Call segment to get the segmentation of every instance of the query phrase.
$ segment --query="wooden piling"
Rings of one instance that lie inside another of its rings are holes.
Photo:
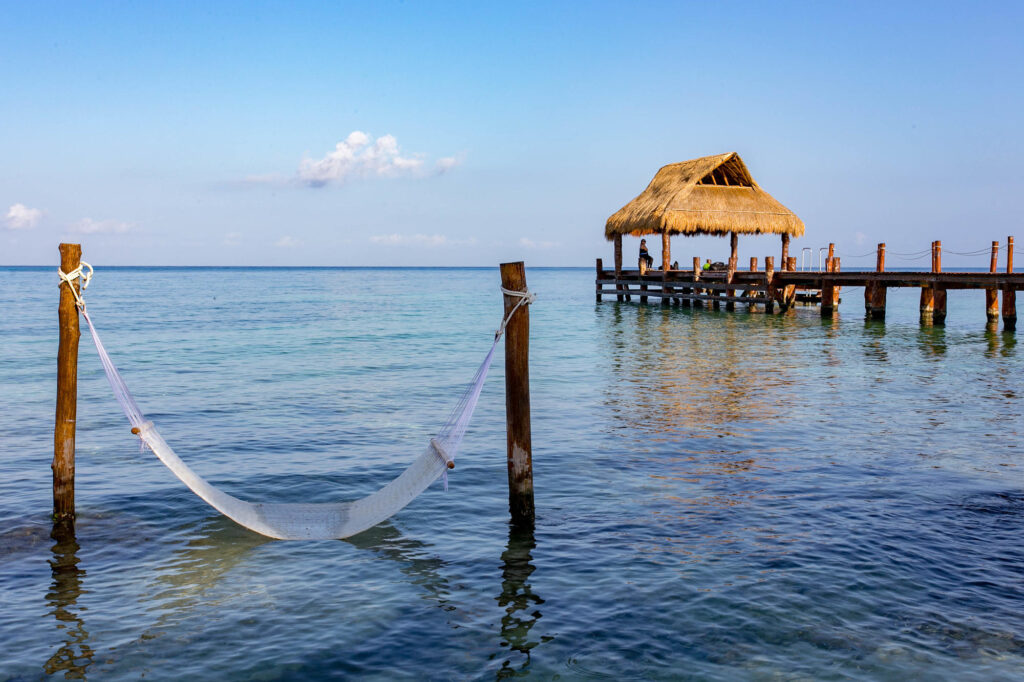
[[[996,288],[986,288],[986,316],[989,324],[997,323],[999,318],[999,311],[998,292]],[[999,241],[993,241],[991,247],[990,273],[996,273],[998,268],[998,261]]]
[[[870,313],[872,318],[878,320],[884,320],[885,316],[886,302],[886,287],[884,283],[880,282],[876,282],[872,288],[871,308]],[[876,265],[876,272],[880,273],[885,271],[885,243],[879,243],[877,248]]]
[[[1008,284],[1004,287],[1003,294],[1003,299],[1002,314],[1004,330],[1011,331],[1015,330],[1016,324],[1015,291],[1012,285]],[[1006,256],[1006,271],[1008,275],[1013,272],[1013,260],[1014,238],[1010,235],[1007,239]]]
[[[616,280],[621,279],[622,267],[622,234],[617,234],[614,238],[614,262],[615,276]],[[617,301],[621,302],[625,299],[622,291],[623,285],[616,283],[616,293]]]
[[[530,398],[529,381],[529,305],[521,305],[507,324],[505,334],[506,414],[507,422],[507,466],[509,490],[509,508],[513,523],[532,523],[535,515],[533,483]],[[513,262],[500,264],[502,288],[515,291],[527,291],[524,262]],[[505,294],[504,299],[505,316],[509,314],[520,298]]]
[[[670,268],[671,260],[670,236],[667,230],[662,232],[662,268],[663,272],[667,272]]]
[[[784,299],[782,307],[783,311],[790,310],[795,305],[796,297],[796,285],[788,285],[784,287]],[[796,272],[796,257],[791,256],[787,258],[785,265],[785,270],[789,272]]]
[[[789,255],[790,235],[785,233],[781,235],[782,246],[780,264],[780,269],[784,271],[787,267]]]
[[[758,265],[758,257],[750,257],[750,263],[749,272],[756,272]]]
[[[943,325],[945,321],[947,307],[946,303],[947,299],[947,292],[945,287],[937,284],[934,288],[934,300],[933,323],[939,325]],[[937,274],[942,273],[941,256],[941,241],[938,240],[934,242],[933,253],[933,272]]]
[[[727,270],[726,283],[731,284],[738,268],[738,237],[735,231],[730,232],[730,257],[728,263]],[[726,310],[735,310],[735,303],[730,300],[726,302]],[[735,295],[735,290],[730,288],[725,291],[726,297],[731,298]]]
[[[934,288],[930,286],[922,286],[920,292],[920,301],[919,305],[920,321],[921,324],[930,324],[933,322],[934,302]],[[931,242],[931,272],[935,273],[935,242]]]
[[[596,279],[600,281],[603,277],[603,266],[602,259],[598,258],[596,261]],[[602,284],[598,281],[596,284],[596,302],[602,302]]]
[[[776,293],[775,287],[773,282],[774,276],[774,257],[769,256],[765,258],[766,292],[765,313],[773,313],[774,309]]]
[[[701,269],[700,258],[696,255],[693,259],[693,278],[695,285],[692,291],[695,295],[700,294],[701,290],[695,284],[700,281]],[[702,308],[705,303],[701,300],[695,299],[691,302],[694,308]]]
[[[821,300],[820,305],[820,313],[822,318],[827,318],[833,315],[835,304],[835,287],[834,280],[830,278],[823,278],[822,283],[820,296]],[[833,267],[834,259],[834,244],[829,244],[829,254],[825,264],[826,272],[830,273],[834,271]]]
[[[833,307],[834,309],[838,307],[840,300],[840,295],[841,287],[837,285],[833,285]],[[841,261],[840,257],[834,257],[832,260],[832,272],[837,273],[841,272],[840,261]]]
[[[79,279],[73,284],[61,282],[58,312],[59,336],[57,363],[57,386],[54,440],[54,455],[52,463],[53,483],[53,520],[60,523],[73,523],[75,515],[74,483],[75,475],[75,432],[77,412],[77,366],[80,334],[79,317],[74,291],[80,291]],[[62,271],[68,274],[81,266],[81,244],[61,243],[59,247]]]

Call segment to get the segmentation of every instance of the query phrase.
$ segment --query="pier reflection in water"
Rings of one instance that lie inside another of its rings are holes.
[[[87,670],[92,662],[94,652],[89,643],[89,635],[81,613],[85,609],[76,605],[83,592],[82,582],[87,572],[78,565],[80,561],[77,555],[79,548],[73,523],[54,524],[51,537],[54,541],[49,562],[51,570],[52,582],[46,596],[49,613],[56,621],[56,628],[61,634],[62,643],[42,667],[47,675],[63,674],[64,679],[85,679]]]

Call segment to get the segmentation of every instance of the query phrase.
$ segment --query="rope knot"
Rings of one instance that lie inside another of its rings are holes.
[[[64,283],[68,284],[69,289],[72,293],[76,301],[76,305],[79,310],[85,310],[85,304],[80,294],[80,291],[73,286],[74,280],[81,279],[80,290],[85,291],[93,275],[93,269],[91,265],[82,260],[80,265],[69,273],[64,272],[58,267],[58,274],[61,281],[58,286]]]
[[[503,334],[507,325],[516,311],[524,304],[529,305],[536,301],[536,294],[528,290],[524,291],[512,290],[500,287],[503,294],[520,299],[502,321],[498,329],[495,334],[495,340],[499,339]]]

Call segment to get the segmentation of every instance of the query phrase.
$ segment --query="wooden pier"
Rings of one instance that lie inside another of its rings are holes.
[[[988,322],[995,323],[999,316],[998,294],[1002,295],[1001,313],[1004,329],[1013,330],[1016,324],[1015,294],[1017,290],[1024,289],[1024,273],[1013,273],[1013,237],[1007,240],[1004,272],[998,272],[998,242],[993,242],[990,272],[945,272],[941,265],[941,242],[932,242],[932,262],[930,271],[885,271],[885,244],[878,244],[875,271],[841,271],[840,258],[834,256],[834,245],[830,245],[825,270],[796,271],[795,258],[787,256],[784,268],[775,270],[773,257],[764,258],[764,269],[759,269],[757,259],[751,258],[749,270],[738,270],[733,258],[725,271],[701,271],[699,258],[694,258],[692,269],[641,271],[637,269],[605,269],[600,258],[596,265],[596,300],[600,301],[606,296],[615,296],[618,301],[629,301],[636,295],[642,304],[656,298],[664,305],[674,305],[734,309],[738,303],[752,309],[761,305],[766,312],[786,312],[799,303],[819,304],[822,317],[830,317],[840,304],[840,293],[843,287],[864,287],[865,314],[875,319],[884,319],[887,289],[912,287],[921,289],[920,322],[927,324],[943,324],[946,316],[946,294],[948,290],[973,289],[986,291],[984,305]]]

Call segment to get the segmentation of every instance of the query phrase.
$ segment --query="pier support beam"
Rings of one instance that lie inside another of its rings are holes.
[[[614,237],[614,269],[616,281],[621,278],[622,266],[622,236],[619,234]],[[616,295],[617,301],[621,302],[625,299],[622,290],[622,285],[617,283],[615,287],[617,293]]]
[[[700,288],[696,285],[700,281],[701,269],[700,258],[696,256],[693,259],[693,275],[694,287],[691,292],[695,295],[702,293]],[[700,308],[704,307],[704,301],[695,298],[692,302],[693,308]]]
[[[509,508],[513,524],[532,524],[535,516],[532,458],[531,418],[529,376],[529,305],[521,305],[506,325],[505,338],[506,409],[507,425],[507,466],[509,490]],[[524,262],[513,262],[500,264],[502,288],[515,291],[527,291]],[[505,316],[509,314],[519,301],[517,297],[504,295]]]
[[[670,236],[666,228],[662,233],[662,268],[663,272],[667,272],[670,268],[671,262],[671,257]]]
[[[1004,287],[1003,294],[1003,304],[1002,308],[1003,328],[1007,331],[1014,331],[1016,326],[1015,291],[1012,285],[1008,284]],[[1010,235],[1007,239],[1006,256],[1006,271],[1008,275],[1013,272],[1013,260],[1014,238]]]
[[[998,324],[999,316],[999,308],[998,293],[996,288],[986,288],[986,314],[988,325]],[[993,241],[991,247],[990,273],[996,273],[998,268],[998,261],[999,241]]]
[[[738,237],[735,231],[730,232],[730,255],[727,272],[726,283],[731,284],[738,268]],[[726,302],[726,310],[735,310],[735,303],[731,300]],[[735,290],[730,288],[725,291],[726,297],[731,298],[735,295]]]
[[[870,314],[873,319],[880,320],[885,320],[886,298],[886,287],[884,283],[876,282],[871,288],[871,303]],[[876,272],[880,273],[885,271],[885,243],[879,243],[877,248],[876,267]]]
[[[946,311],[947,291],[945,287],[940,285],[935,286],[933,296],[934,298],[933,323],[937,325],[944,325],[946,317]],[[942,269],[941,260],[941,241],[935,241],[933,248],[933,272],[937,274],[941,273]]]
[[[789,256],[790,236],[789,234],[783,233],[781,236],[782,247],[781,251],[780,266],[780,270],[786,270]]]
[[[933,323],[934,301],[934,291],[933,286],[921,286],[919,307],[920,319],[920,324],[929,325]],[[931,272],[935,273],[935,242],[931,242]]]
[[[75,516],[75,444],[77,409],[77,368],[80,333],[79,317],[74,290],[80,291],[79,280],[71,284],[61,282],[58,312],[59,334],[57,365],[57,386],[54,440],[54,455],[52,463],[53,483],[53,520],[58,523],[72,524]],[[81,266],[81,244],[61,243],[59,247],[62,271],[69,274]]]
[[[766,293],[765,313],[774,313],[776,290],[773,282],[774,276],[774,257],[768,255],[765,259]]]
[[[602,259],[598,258],[596,261],[596,279],[600,281],[603,277],[603,266]],[[598,281],[596,284],[596,302],[602,302],[602,284]]]

